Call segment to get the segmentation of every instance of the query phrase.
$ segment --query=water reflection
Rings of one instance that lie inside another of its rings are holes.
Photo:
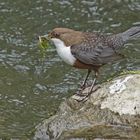
[[[0,137],[24,138],[35,125],[43,119],[51,115],[56,111],[59,104],[63,98],[71,95],[77,87],[78,82],[83,76],[85,72],[77,70],[68,66],[61,61],[56,53],[54,48],[49,49],[46,53],[45,59],[43,60],[37,45],[37,37],[46,33],[55,27],[62,26],[84,31],[96,31],[109,33],[113,33],[123,31],[134,25],[140,25],[140,2],[137,0],[126,0],[122,1],[118,0],[107,0],[109,1],[99,0],[89,1],[84,0],[80,1],[70,0],[63,0],[59,1],[49,0],[26,1],[22,0],[18,1],[18,0],[11,1],[7,0],[1,0],[0,5],[0,45],[0,111]],[[102,74],[100,80],[106,79],[109,75],[111,73],[119,72],[125,69],[132,70],[138,70],[140,65],[140,47],[139,49],[140,41],[134,41],[126,45],[124,52],[128,57],[125,61],[116,63],[112,65],[106,66],[101,70]]]

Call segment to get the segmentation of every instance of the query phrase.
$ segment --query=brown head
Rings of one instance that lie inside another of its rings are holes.
[[[76,31],[71,29],[65,28],[55,28],[49,33],[48,37],[49,35],[49,38],[56,38],[62,40],[65,44],[67,46],[76,45],[74,44],[79,44],[83,41],[84,37],[83,33],[79,31]]]

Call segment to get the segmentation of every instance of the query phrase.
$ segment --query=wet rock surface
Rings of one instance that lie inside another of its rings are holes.
[[[34,140],[91,140],[96,139],[94,140],[113,139],[111,140],[120,139],[132,139],[140,140],[140,74],[129,74],[128,75],[124,75],[117,78],[109,82],[102,84],[100,89],[94,92],[86,102],[79,102],[75,100],[75,95],[65,101],[60,105],[60,109],[57,114],[46,120],[36,127],[36,131],[35,133]],[[88,91],[87,87],[84,92]]]

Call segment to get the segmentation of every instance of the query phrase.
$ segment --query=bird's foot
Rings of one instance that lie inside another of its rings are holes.
[[[92,80],[90,80],[85,83],[80,83],[80,87],[79,90],[83,90],[88,87],[92,85]]]
[[[92,84],[92,80],[88,80],[90,81],[86,82],[86,84],[82,84],[84,83],[80,84],[80,88],[78,88],[78,91],[77,89],[76,95],[81,96],[85,96],[85,94],[83,94],[83,92],[86,88],[91,87]]]
[[[84,102],[88,100],[89,96],[100,88],[102,87],[99,85],[95,85],[91,91],[90,88],[87,88],[87,91],[86,89],[84,90],[81,89],[77,91],[75,95],[74,94],[72,98],[80,102]]]

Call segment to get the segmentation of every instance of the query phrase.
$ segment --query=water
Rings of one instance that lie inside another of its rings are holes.
[[[59,1],[49,0],[40,0],[34,1],[16,0],[12,1],[8,0],[1,0],[0,3],[0,138],[6,139],[10,138],[23,139],[27,139],[36,125],[44,119],[52,115],[56,112],[61,101],[73,94],[76,89],[79,82],[85,73],[85,71],[75,69],[65,64],[60,60],[53,47],[47,51],[44,60],[38,47],[38,42],[37,38],[39,35],[43,35],[55,27],[67,27],[85,31],[97,31],[107,33],[117,33],[125,30],[134,25],[140,25],[140,4],[139,0],[113,0],[104,1],[102,0],[89,1],[81,0],[63,0]],[[129,56],[125,60],[114,64],[105,66],[101,71],[101,76],[99,80],[106,80],[111,74],[119,73],[124,70],[140,70],[140,40],[129,42],[123,51],[126,56]]]

